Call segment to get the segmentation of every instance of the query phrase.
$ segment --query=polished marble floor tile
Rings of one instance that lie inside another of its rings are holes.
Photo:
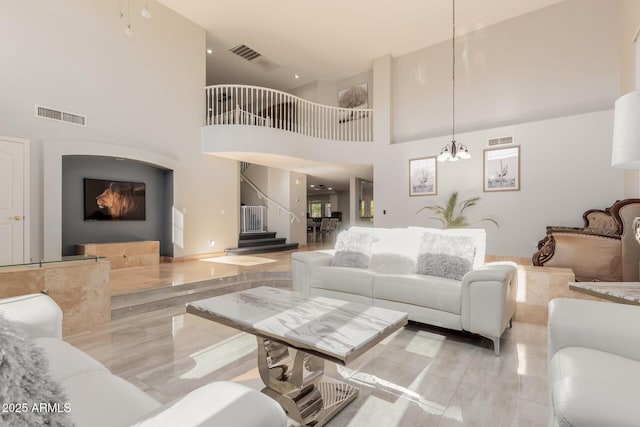
[[[546,388],[546,326],[515,322],[512,329],[506,331],[501,342],[501,356],[495,358],[490,340],[469,334],[410,322],[405,328],[393,334],[346,367],[326,363],[325,374],[343,380],[359,387],[360,393],[356,400],[329,422],[329,427],[480,426],[541,426],[547,424],[549,413]],[[162,402],[169,402],[204,384],[219,380],[237,381],[256,389],[263,388],[257,368],[256,339],[251,335],[186,313],[182,305],[120,319],[65,338],[69,342],[97,359],[115,374],[131,382]],[[192,271],[186,261],[177,268],[141,273],[121,272],[121,280],[134,280],[139,273],[148,279],[139,286],[196,277],[200,281],[209,271],[196,264]],[[287,272],[289,255],[282,255],[277,262],[244,268],[277,268]],[[131,282],[129,289],[136,289],[137,284]],[[273,254],[263,254],[267,259]]]

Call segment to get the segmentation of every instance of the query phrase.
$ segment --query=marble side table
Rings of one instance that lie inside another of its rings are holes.
[[[576,291],[581,292],[597,297],[620,303],[636,305],[640,305],[640,282],[569,282],[569,288]]]
[[[324,360],[345,365],[360,356],[394,332],[407,324],[407,314],[397,311],[321,297],[308,297],[295,292],[265,286],[188,303],[186,312],[256,335],[258,343],[258,365],[260,376],[266,387],[263,392],[278,401],[290,417],[304,426],[320,427],[357,397],[358,390],[355,386],[324,376]]]

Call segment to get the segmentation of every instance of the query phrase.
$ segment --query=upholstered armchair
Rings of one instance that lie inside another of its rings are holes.
[[[640,406],[638,400],[640,377],[640,337],[637,326],[640,321],[640,307],[626,304],[561,298],[552,300],[549,305],[548,330],[548,387],[551,417],[549,426],[638,426],[640,418]]]
[[[583,214],[584,228],[572,227],[547,226],[546,235],[538,244],[538,251],[533,254],[532,261],[534,266],[560,267],[571,268],[579,281],[639,281],[640,244],[636,241],[632,224],[635,217],[640,217],[640,199],[624,199],[616,202],[604,210],[590,209]]]

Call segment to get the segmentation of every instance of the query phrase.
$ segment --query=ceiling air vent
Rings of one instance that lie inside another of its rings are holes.
[[[229,50],[230,52],[235,54],[248,61],[264,71],[269,72],[274,70],[280,67],[280,64],[275,61],[268,58],[251,48],[244,44],[239,45],[234,47]]]
[[[507,137],[502,137],[490,139],[488,141],[488,145],[491,146],[503,145],[507,144],[511,144],[513,143],[513,139],[512,135]]]
[[[250,61],[262,55],[251,48],[243,44],[230,48],[230,52],[231,52],[249,61]]]
[[[47,119],[65,122],[76,125],[82,126],[86,126],[86,122],[87,120],[86,116],[71,113],[36,105],[36,116]]]

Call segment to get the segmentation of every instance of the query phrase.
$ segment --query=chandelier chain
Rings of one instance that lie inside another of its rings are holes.
[[[452,113],[452,140],[455,141],[455,58],[455,0],[453,0],[453,20],[452,50],[453,54],[452,55],[452,98],[453,102]]]

